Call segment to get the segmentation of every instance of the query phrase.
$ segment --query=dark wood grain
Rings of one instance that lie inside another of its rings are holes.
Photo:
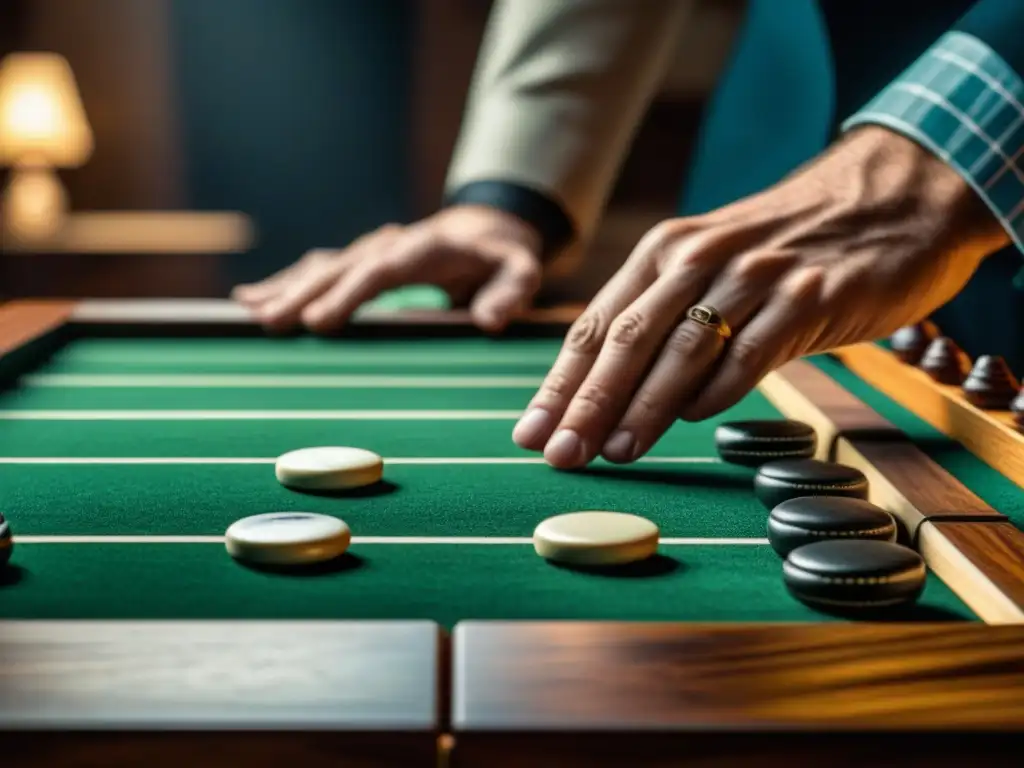
[[[233,621],[182,622],[80,621],[0,621],[0,730],[5,747],[15,745],[20,759],[27,764],[95,755],[105,765],[195,764],[300,765],[318,757],[345,756],[351,765],[433,765],[441,729],[442,637],[438,626],[428,622]]]
[[[454,765],[650,765],[725,764],[727,759],[744,760],[744,764],[791,765],[794,757],[842,765],[889,764],[893,745],[913,750],[914,758],[944,765],[954,764],[1024,728],[1024,626],[993,627],[977,624],[795,624],[733,625],[466,622],[455,628],[452,727],[455,740]],[[939,734],[957,734],[951,745]]]

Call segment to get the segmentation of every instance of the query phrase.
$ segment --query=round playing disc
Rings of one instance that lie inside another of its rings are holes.
[[[327,491],[357,488],[378,482],[382,478],[383,464],[382,457],[371,451],[358,448],[334,446],[325,446],[300,449],[283,454],[277,460],[275,468],[276,477],[281,484],[294,489]]]
[[[814,456],[817,445],[816,434],[812,427],[800,421],[783,419],[729,421],[718,426],[715,431],[715,443],[719,454],[724,461],[745,466],[758,467],[770,461],[799,458],[810,458]]]
[[[812,496],[792,498],[776,506],[770,513],[767,525],[767,531],[770,545],[783,558],[798,547],[821,541],[848,539],[870,539],[895,542],[898,532],[894,518],[884,509],[862,499],[843,497]]]
[[[791,551],[783,565],[784,582],[789,591],[802,602],[827,608],[870,610],[905,605],[917,600],[925,588],[927,570],[923,558],[915,551],[892,542],[864,539],[825,541],[806,545]]]
[[[325,562],[340,556],[347,550],[351,540],[351,533],[347,524],[340,519],[325,515],[302,512],[273,512],[244,518],[233,523],[227,530],[225,536],[225,545],[229,554],[236,559],[258,565],[302,565]]]
[[[556,516],[542,521],[534,531],[533,540],[536,553],[547,560],[566,564],[588,566],[621,565],[646,559],[656,553],[659,539],[659,529],[653,522],[633,514],[605,511],[581,511]]]
[[[809,459],[771,461],[759,468],[754,480],[755,495],[769,511],[789,499],[808,496],[837,496],[867,499],[869,486],[866,476],[856,468],[836,463]]]

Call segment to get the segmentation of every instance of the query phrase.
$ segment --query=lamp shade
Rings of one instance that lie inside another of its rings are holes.
[[[59,167],[74,167],[86,162],[93,149],[93,138],[70,65],[62,56],[48,53],[17,53],[7,56],[0,64],[0,163],[7,165],[38,163]]]

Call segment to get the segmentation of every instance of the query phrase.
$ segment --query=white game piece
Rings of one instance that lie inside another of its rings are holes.
[[[302,565],[325,562],[340,556],[347,550],[351,540],[351,532],[348,525],[340,519],[322,514],[299,512],[276,512],[247,517],[237,521],[228,528],[225,535],[225,545],[229,554],[238,560],[261,565]]]
[[[607,511],[581,511],[548,518],[536,527],[533,538],[535,551],[545,559],[566,564],[590,566],[621,565],[645,559],[656,553],[659,540],[659,529],[653,522],[632,514]]]
[[[281,455],[276,461],[275,474],[281,484],[294,489],[327,491],[351,489],[374,484],[382,478],[383,460],[377,453],[358,448],[325,446],[299,449]]]

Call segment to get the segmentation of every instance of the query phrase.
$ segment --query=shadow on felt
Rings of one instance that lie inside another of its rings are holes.
[[[551,562],[550,565],[558,569],[586,575],[610,578],[629,579],[655,578],[667,576],[685,567],[677,559],[661,554],[656,554],[651,557],[637,562],[614,566],[585,566],[573,565]]]
[[[629,468],[609,467],[589,467],[572,471],[573,474],[598,478],[606,478],[621,481],[689,487],[699,486],[710,488],[753,490],[753,475],[717,473],[690,466],[680,465],[678,469],[658,469],[634,466]]]
[[[256,573],[299,578],[309,578],[331,576],[366,567],[366,558],[347,552],[338,557],[326,562],[303,565],[268,565],[248,563],[239,563],[245,568]]]
[[[401,486],[386,480],[382,480],[372,485],[349,489],[329,490],[316,490],[289,488],[288,490],[301,495],[336,499],[355,499],[372,498],[391,494],[400,490]]]
[[[25,579],[28,574],[27,570],[17,564],[9,563],[4,567],[0,568],[0,589],[15,586]]]

